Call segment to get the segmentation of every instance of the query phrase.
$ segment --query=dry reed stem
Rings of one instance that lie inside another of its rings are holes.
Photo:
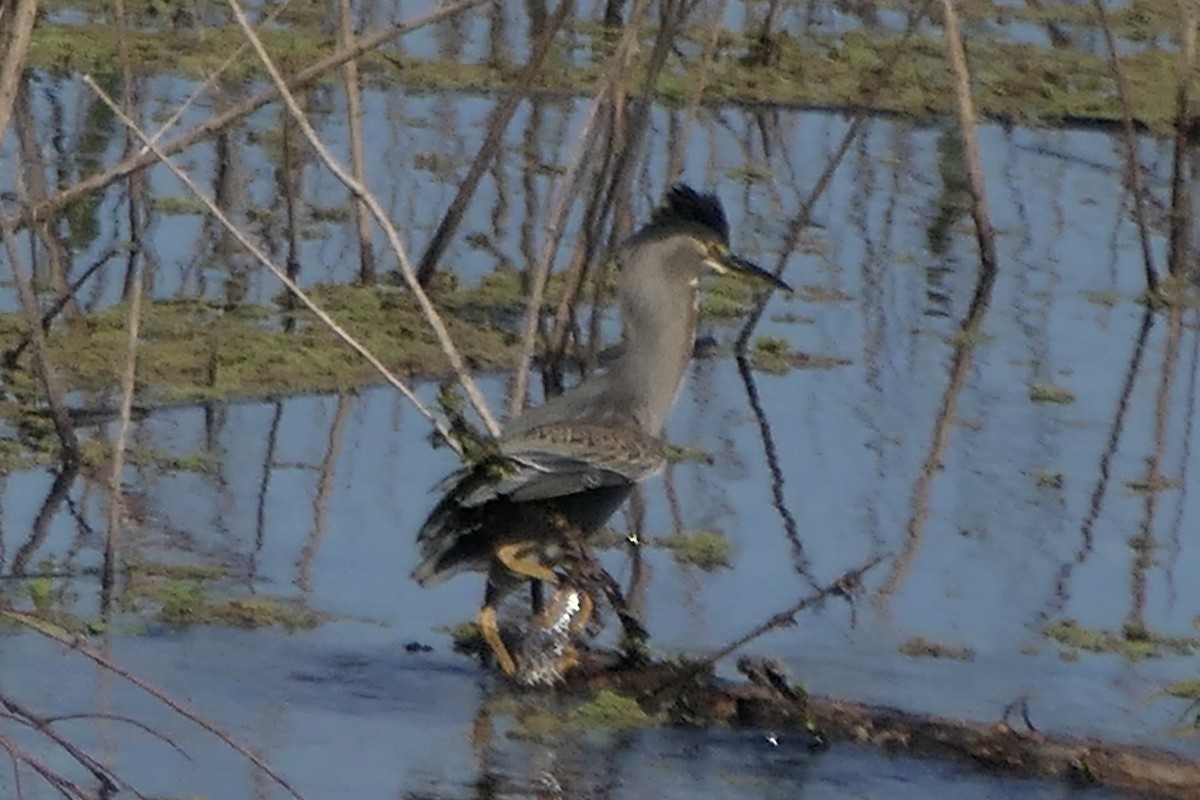
[[[343,65],[343,75],[347,106],[347,118],[351,163],[354,179],[360,183],[365,183],[365,160],[362,125],[362,110],[361,86],[357,60],[352,58]],[[376,265],[371,239],[371,230],[368,216],[369,210],[360,197],[353,198],[355,223],[359,246],[359,282],[365,285],[374,283],[376,279]],[[353,23],[353,10],[351,0],[338,0],[339,26],[339,44],[344,50],[353,47],[355,38]]]
[[[339,50],[299,71],[289,79],[288,86],[294,91],[347,62],[396,38],[461,13],[488,0],[458,0],[411,19],[395,23],[358,39],[354,47],[347,50]],[[71,202],[91,192],[100,190],[136,171],[155,163],[159,158],[149,147],[137,155],[123,160],[105,171],[91,176],[40,201],[10,218],[3,218],[11,226],[47,217]],[[211,136],[276,99],[278,92],[274,87],[267,87],[257,93],[235,104],[161,146],[158,152],[173,155]]]
[[[559,6],[534,44],[531,53],[514,86],[490,114],[484,139],[475,158],[457,188],[454,196],[419,261],[416,277],[422,286],[428,286],[434,275],[439,260],[444,253],[466,210],[468,204],[484,174],[499,152],[503,137],[517,109],[529,94],[534,80],[540,72],[550,48],[567,18],[574,10],[574,0],[560,0]]]
[[[1128,179],[1134,195],[1134,213],[1139,235],[1148,295],[1154,296],[1158,293],[1159,282],[1153,259],[1146,209],[1146,190],[1137,153],[1137,136],[1134,125],[1131,91],[1121,65],[1111,18],[1105,6],[1104,0],[1093,0],[1093,5],[1101,24],[1105,40],[1109,64],[1115,80],[1122,117],[1122,129]]]
[[[243,31],[265,67],[293,118],[311,145],[328,168],[349,189],[356,199],[366,203],[377,223],[383,230],[400,267],[403,276],[435,334],[469,400],[493,437],[499,436],[500,427],[488,408],[486,400],[471,376],[442,319],[418,281],[416,274],[397,231],[376,196],[362,183],[349,174],[325,146],[300,107],[281,74],[249,22],[239,0],[228,0],[229,5]]]
[[[144,271],[135,261],[127,321],[127,351],[121,382],[121,395],[117,430],[110,466],[106,537],[101,581],[106,593],[111,590],[115,568],[115,554],[119,529],[123,518],[123,480],[124,458],[133,405],[144,278]]]
[[[970,83],[970,77],[953,0],[941,0],[943,9],[947,54],[954,76],[955,104],[964,151],[964,159],[972,202],[971,211],[975,226],[982,266],[985,271],[994,272],[998,265],[995,247],[995,238],[987,202],[985,181],[980,156]]]
[[[610,60],[598,89],[590,105],[558,190],[552,213],[545,229],[546,239],[534,269],[533,282],[527,304],[523,327],[521,353],[510,400],[510,416],[518,416],[524,405],[528,387],[528,380],[543,296],[551,265],[561,237],[564,223],[574,199],[584,158],[590,151],[597,134],[596,124],[601,106],[617,94],[620,82],[627,72],[637,45],[641,21],[649,5],[648,0],[637,0],[616,51]]]
[[[36,373],[42,384],[50,410],[51,418],[62,448],[61,461],[66,471],[71,471],[81,463],[81,456],[79,444],[69,416],[64,389],[47,351],[46,338],[41,326],[41,316],[37,297],[17,246],[15,236],[5,220],[0,219],[0,235],[7,251],[13,278],[17,285],[22,311],[29,329],[30,340],[33,348],[33,361]]]
[[[212,734],[244,757],[281,787],[298,800],[305,799],[284,777],[279,774],[261,757],[218,726],[170,695],[114,662],[101,652],[91,647],[83,636],[71,634],[33,615],[6,608],[0,608],[0,616],[7,618],[80,653],[104,669],[118,676],[137,687],[185,718]]]
[[[207,91],[228,68],[249,49],[249,44],[244,42],[235,49],[233,53],[212,72],[184,101],[160,127],[151,136],[151,141],[156,144],[164,133],[176,124],[189,107]],[[265,16],[260,24],[260,28],[267,26],[284,10],[288,7],[290,0],[282,0],[277,6],[271,9],[270,13]],[[149,147],[144,147],[139,151],[139,155],[145,155],[149,153]]]
[[[208,211],[227,229],[250,254],[264,266],[309,310],[347,344],[371,364],[387,382],[408,398],[422,415],[426,417],[450,446],[461,455],[462,447],[449,430],[416,396],[411,389],[390,371],[376,356],[338,324],[319,306],[279,267],[272,262],[196,185],[192,180],[151,141],[148,135],[126,116],[89,74],[82,79],[105,103],[121,121],[135,133],[150,150],[205,206]]]
[[[12,7],[12,20],[4,20],[0,28],[0,44],[5,45],[5,53],[0,68],[0,140],[3,140],[18,91],[25,58],[32,36],[32,31],[37,17],[37,0],[16,0]],[[0,5],[0,18],[4,15]]]

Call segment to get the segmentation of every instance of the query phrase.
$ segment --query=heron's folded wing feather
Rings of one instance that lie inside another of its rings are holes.
[[[635,430],[575,424],[541,426],[502,442],[498,461],[492,467],[496,479],[475,487],[459,501],[465,506],[476,506],[503,495],[515,503],[550,499],[589,490],[635,483],[653,475],[665,465],[665,449],[662,441]]]

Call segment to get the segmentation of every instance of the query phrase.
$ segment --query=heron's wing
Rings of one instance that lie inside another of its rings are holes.
[[[476,485],[458,501],[467,508],[485,503],[497,497],[505,497],[514,502],[527,502],[555,498],[593,489],[630,484],[646,479],[661,470],[666,461],[664,444],[660,439],[646,435],[636,428],[573,423],[547,425],[524,431],[520,435],[501,441],[499,458],[485,468],[491,470],[491,480]]]

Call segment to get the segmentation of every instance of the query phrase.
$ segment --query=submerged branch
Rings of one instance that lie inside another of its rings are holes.
[[[161,702],[172,710],[210,733],[244,757],[297,800],[305,800],[289,781],[273,769],[265,760],[224,730],[184,704],[108,658],[105,654],[90,646],[83,636],[73,635],[33,615],[7,608],[0,608],[0,616],[9,619],[82,654],[102,668],[122,678]]]

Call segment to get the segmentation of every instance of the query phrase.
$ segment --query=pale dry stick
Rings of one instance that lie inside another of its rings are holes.
[[[0,234],[7,252],[13,278],[17,285],[20,302],[29,330],[30,340],[32,344],[35,373],[40,380],[46,395],[52,421],[62,449],[61,461],[66,471],[70,471],[81,463],[82,458],[78,438],[72,425],[65,397],[65,388],[48,354],[46,336],[41,326],[40,310],[36,294],[16,244],[15,235],[4,219],[0,217]]]
[[[611,58],[600,87],[593,99],[574,147],[558,192],[551,217],[545,228],[546,239],[534,270],[534,275],[523,326],[521,353],[510,401],[510,416],[517,417],[523,408],[528,387],[528,380],[543,295],[551,264],[562,234],[562,229],[573,200],[584,157],[590,151],[597,134],[596,124],[600,109],[607,100],[615,95],[619,77],[626,71],[637,44],[641,21],[649,4],[647,0],[640,0],[634,7],[615,54]]]
[[[123,489],[122,482],[126,444],[131,420],[135,384],[144,277],[144,266],[135,261],[127,323],[127,351],[121,382],[121,395],[117,430],[110,467],[106,535],[101,580],[102,592],[106,600],[111,596],[115,567],[115,555],[118,533],[123,517]]]
[[[1116,84],[1119,103],[1122,115],[1122,140],[1124,148],[1129,181],[1134,195],[1134,213],[1139,235],[1148,295],[1153,297],[1158,294],[1159,282],[1153,259],[1146,208],[1146,190],[1137,153],[1137,140],[1132,109],[1132,94],[1121,65],[1111,18],[1105,6],[1104,0],[1093,0],[1093,6],[1100,20],[1105,39],[1108,59]]]
[[[990,219],[983,172],[979,150],[969,73],[953,0],[942,0],[947,53],[953,71],[956,108],[964,151],[965,166],[969,181],[969,188],[972,199],[971,211],[975,226],[982,267],[986,272],[993,272],[998,268],[994,231]]]
[[[191,93],[179,107],[150,137],[152,143],[156,144],[161,137],[178,122],[182,116],[215,82],[229,67],[249,49],[248,43],[242,42],[228,58]],[[290,0],[282,0],[279,5],[271,10],[264,18],[260,24],[260,28],[269,25],[284,10],[288,7]],[[149,152],[149,148],[144,146],[139,150],[139,155],[144,155]],[[352,59],[346,63],[353,63]]]
[[[140,677],[117,664],[102,653],[89,645],[84,636],[71,634],[33,615],[7,608],[0,608],[0,616],[7,618],[80,653],[101,667],[134,685],[185,718],[212,734],[248,760],[281,787],[298,800],[305,799],[284,777],[279,774],[261,757],[215,724]]]
[[[369,350],[343,328],[319,306],[279,267],[272,262],[199,188],[179,167],[164,154],[134,122],[126,116],[90,75],[84,75],[83,80],[113,112],[123,124],[127,126],[150,148],[152,153],[204,204],[206,208],[238,241],[249,253],[272,273],[310,311],[341,339],[371,364],[387,382],[403,394],[434,427],[447,443],[461,456],[462,446],[446,426],[424,405],[410,388],[397,377]]]
[[[391,40],[457,15],[489,0],[458,0],[409,20],[394,23],[358,39],[354,47],[348,50],[339,50],[295,73],[287,84],[293,89],[306,85],[348,61],[376,48]],[[136,171],[152,164],[159,159],[150,150],[124,160],[104,171],[88,177],[25,209],[4,221],[12,226],[48,217],[71,202],[94,191],[100,190]],[[161,146],[160,151],[173,155],[211,136],[273,101],[278,93],[273,87],[267,87],[257,93],[233,105]]]
[[[347,106],[347,121],[352,171],[356,181],[364,184],[366,171],[363,139],[361,86],[357,60],[352,59],[343,64],[343,75]],[[356,230],[359,242],[359,282],[365,285],[374,283],[376,279],[376,269],[369,217],[369,210],[359,197],[353,200]],[[338,40],[341,47],[347,49],[353,46],[355,37],[353,22],[353,12],[351,0],[338,0],[339,25]]]
[[[0,44],[4,44],[6,51],[0,64],[0,141],[4,138],[13,105],[18,91],[25,58],[31,39],[37,15],[37,0],[17,0],[13,7],[13,19],[0,26]]]
[[[293,118],[322,161],[349,190],[357,201],[365,202],[386,236],[400,267],[405,281],[438,339],[442,349],[471,403],[493,437],[499,437],[500,427],[490,411],[485,398],[470,374],[441,317],[417,279],[416,274],[397,231],[376,196],[363,184],[354,178],[328,150],[298,104],[287,84],[248,20],[239,0],[228,0],[229,5],[245,35],[258,55]]]

